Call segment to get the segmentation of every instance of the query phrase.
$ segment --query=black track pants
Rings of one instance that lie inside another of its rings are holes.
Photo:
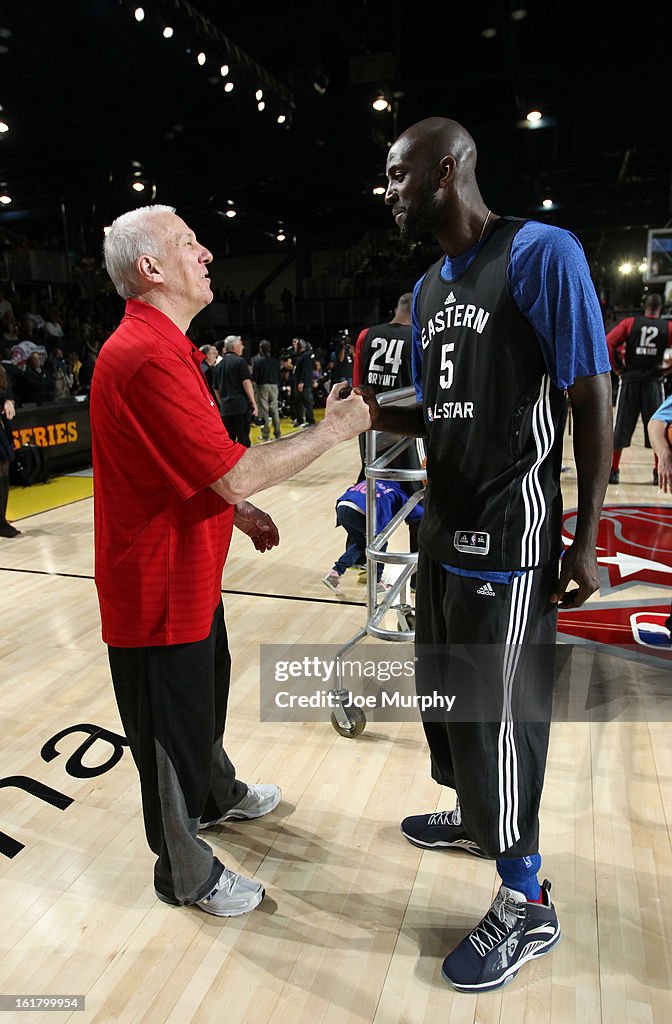
[[[435,692],[457,695],[455,706],[458,716],[444,711],[423,713],[423,723],[431,755],[433,779],[456,790],[459,796],[464,824],[471,838],[491,857],[519,857],[538,852],[538,816],[547,754],[552,695],[557,609],[548,602],[558,577],[557,563],[529,571],[508,584],[484,584],[482,580],[452,574],[420,552],[418,562],[416,608],[416,688],[420,696]],[[459,721],[459,711],[468,706],[472,720]]]

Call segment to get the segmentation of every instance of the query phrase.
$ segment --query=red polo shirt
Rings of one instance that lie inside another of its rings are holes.
[[[95,578],[100,606],[103,639],[109,646],[128,647],[175,644],[202,640],[208,635],[216,606],[221,599],[221,577],[232,534],[234,509],[208,486],[230,470],[248,449],[228,437],[200,366],[203,355],[166,315],[144,302],[129,299],[123,321],[99,351],[92,382],[90,403],[93,461],[95,541]]]

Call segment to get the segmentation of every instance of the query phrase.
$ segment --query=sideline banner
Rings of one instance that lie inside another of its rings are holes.
[[[10,427],[15,448],[28,444],[46,449],[50,470],[86,468],[91,467],[91,437],[88,400],[81,402],[68,399],[39,406],[24,406],[17,409],[15,418],[11,422]]]

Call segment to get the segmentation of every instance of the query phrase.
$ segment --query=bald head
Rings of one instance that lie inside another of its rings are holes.
[[[431,117],[411,125],[395,141],[389,150],[386,167],[388,186],[385,198],[403,238],[417,241],[424,235],[433,235],[447,252],[457,253],[465,250],[479,238],[479,231],[488,212],[480,193],[475,172],[477,157],[476,145],[470,133],[458,122],[449,118]]]
[[[411,312],[413,293],[407,292],[399,296],[394,312],[392,323],[411,324]]]
[[[415,150],[419,150],[428,160],[439,162],[446,156],[452,156],[461,168],[475,170],[477,153],[474,139],[466,129],[458,122],[449,118],[431,117],[415,123],[401,134],[392,147],[403,141]]]

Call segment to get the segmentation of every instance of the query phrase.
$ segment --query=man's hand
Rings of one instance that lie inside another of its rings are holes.
[[[13,400],[7,399],[4,403],[3,408],[3,412],[5,416],[8,421],[14,419],[15,415],[15,405]]]
[[[279,544],[279,533],[277,527],[269,515],[247,501],[241,501],[235,506],[234,525],[244,533],[249,536],[258,551],[264,552]]]
[[[356,436],[360,433],[367,431],[371,426],[371,420],[368,406],[361,396],[353,391],[346,398],[340,399],[340,392],[350,387],[345,380],[333,385],[328,396],[325,409],[325,421],[336,427],[343,436],[344,440]]]
[[[555,593],[550,596],[551,603],[558,604],[560,608],[577,608],[584,604],[589,597],[599,589],[599,573],[595,550],[582,550],[574,543],[566,551],[560,562],[560,574]],[[573,589],[567,593],[567,588],[571,580],[579,584],[578,588]]]

